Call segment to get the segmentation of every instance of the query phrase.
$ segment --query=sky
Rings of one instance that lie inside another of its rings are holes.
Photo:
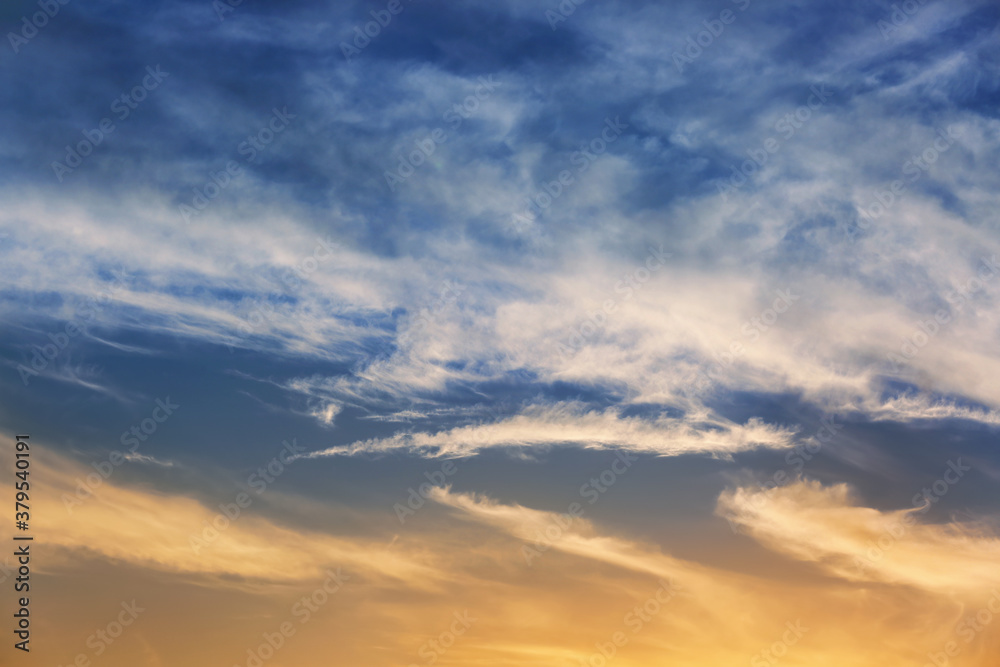
[[[479,0],[8,1],[0,10],[0,481],[5,499],[15,498],[17,435],[29,435],[30,529],[4,515],[0,540],[31,533],[30,653],[14,647],[16,556],[0,556],[5,665],[311,667],[513,666],[992,667],[1000,650],[1000,347],[1000,6],[986,0],[822,1]]]

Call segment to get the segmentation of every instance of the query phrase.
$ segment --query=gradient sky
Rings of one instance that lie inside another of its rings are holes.
[[[32,436],[33,631],[30,657],[10,646],[11,556],[0,557],[4,622],[0,664],[156,667],[660,666],[995,666],[1000,649],[1000,336],[1000,6],[986,0],[767,2],[316,0],[5,2],[0,14],[6,44],[0,46],[0,434],[3,496],[13,498],[13,435]],[[99,639],[133,601],[142,610],[113,642]],[[10,544],[12,510],[0,534]]]

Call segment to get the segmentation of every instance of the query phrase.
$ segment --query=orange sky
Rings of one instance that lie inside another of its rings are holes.
[[[990,666],[1000,644],[1000,622],[984,624],[990,604],[1000,613],[1000,543],[972,525],[934,526],[917,519],[901,533],[889,527],[906,513],[885,513],[856,505],[847,488],[792,483],[761,503],[747,490],[732,489],[718,500],[718,522],[728,517],[747,533],[719,567],[679,559],[614,527],[438,488],[430,505],[401,528],[387,512],[374,513],[350,531],[296,528],[295,519],[307,515],[329,526],[344,525],[338,509],[319,508],[296,496],[280,496],[285,523],[246,511],[195,554],[190,537],[217,513],[191,498],[106,483],[70,513],[60,500],[88,470],[37,448],[34,472],[37,498],[32,588],[32,655],[16,664],[67,666],[78,660],[109,666],[254,665],[253,652],[273,667],[435,665],[604,665],[638,666],[661,665],[762,665],[862,667],[901,663],[923,665],[931,654],[951,649],[955,665]],[[97,631],[117,633],[116,622],[129,606],[140,610],[116,639]],[[787,569],[789,576],[760,576],[756,559]],[[895,535],[880,554],[866,549],[886,534]],[[856,567],[855,554],[868,559],[865,568]],[[280,645],[272,655],[264,642]]]

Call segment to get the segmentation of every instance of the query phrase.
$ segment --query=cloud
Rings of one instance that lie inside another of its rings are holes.
[[[519,554],[531,553],[531,567],[542,570],[548,582],[577,573],[603,571],[595,577],[611,586],[627,585],[640,596],[626,572],[674,580],[680,593],[650,624],[647,636],[629,638],[637,644],[621,657],[625,664],[643,665],[656,658],[725,664],[768,659],[761,651],[771,650],[791,623],[808,629],[802,642],[786,649],[781,661],[802,666],[832,661],[867,666],[896,655],[919,661],[930,651],[940,651],[945,644],[962,636],[964,659],[975,665],[989,665],[989,650],[999,639],[993,630],[970,632],[973,626],[954,620],[967,605],[983,606],[997,578],[984,559],[977,561],[973,572],[938,575],[964,579],[971,587],[961,589],[961,602],[955,603],[953,591],[931,586],[875,591],[860,589],[839,579],[823,578],[803,581],[780,566],[769,578],[740,573],[746,554],[723,560],[728,566],[707,566],[665,554],[655,545],[606,532],[607,528],[586,519],[499,502],[483,496],[437,488],[431,497],[465,520],[502,530],[520,541]],[[971,548],[956,551],[951,562],[945,548],[934,553],[925,571],[961,569]],[[590,577],[585,605],[590,614],[600,615],[596,601],[602,595],[600,586]],[[911,634],[915,623],[920,625],[925,633],[916,647]],[[622,619],[608,613],[611,624]],[[589,649],[575,657],[585,660]]]
[[[893,398],[867,411],[872,421],[897,421],[902,422],[960,420],[976,422],[992,426],[1000,426],[1000,411],[964,406],[944,400],[935,401],[924,395],[905,395]]]
[[[727,471],[738,453],[783,454],[819,413],[849,415],[848,432],[813,464],[823,479],[853,482],[860,469],[899,481],[911,468],[885,434],[934,427],[933,451],[971,447],[967,423],[996,427],[1000,408],[996,210],[1000,204],[996,2],[988,0],[924,3],[889,36],[878,26],[898,9],[890,2],[724,3],[737,19],[715,30],[718,11],[693,0],[593,3],[454,0],[446,11],[415,1],[382,26],[371,3],[256,0],[219,17],[209,1],[170,4],[150,13],[137,3],[69,3],[3,68],[4,187],[0,189],[0,391],[5,409],[58,435],[38,454],[37,526],[52,550],[37,572],[39,591],[71,591],[39,607],[56,629],[43,661],[63,665],[110,597],[149,593],[159,616],[106,656],[123,664],[234,664],[246,655],[226,652],[268,633],[335,563],[355,573],[354,586],[284,648],[281,662],[310,667],[336,651],[340,662],[378,667],[426,662],[419,649],[446,629],[458,607],[483,610],[476,628],[436,664],[579,664],[600,649],[665,577],[684,578],[685,592],[629,639],[614,664],[753,664],[800,617],[810,629],[782,666],[920,664],[956,637],[956,620],[980,608],[982,588],[995,585],[995,533],[975,522],[935,525],[915,509],[877,510],[852,496],[848,486],[799,482],[768,494],[740,487],[720,496],[717,510],[768,548],[730,534],[722,521],[684,517],[683,544],[612,505],[573,523],[530,567],[521,554],[561,517],[522,503],[557,507],[555,483],[535,489],[487,475],[457,478],[467,492],[440,490],[404,531],[373,485],[332,483],[346,468],[385,482],[407,457],[466,457],[506,448],[539,466],[535,451],[617,449],[663,457],[702,453]],[[245,433],[299,428],[317,457],[396,453],[395,461],[313,461],[296,496],[269,493],[197,554],[189,539],[218,518],[218,494],[191,477],[192,461],[215,460],[223,480],[258,461]],[[142,418],[135,397],[161,395],[188,388],[192,409],[157,436],[170,461],[137,455],[70,515],[60,499],[94,471],[58,455],[69,448],[93,451]],[[109,108],[152,64],[170,76],[123,120]],[[62,340],[68,322],[84,328],[27,388],[17,369]],[[992,667],[1000,650],[995,624],[962,647],[962,662]],[[287,109],[292,123],[250,159],[241,145],[263,128],[274,108]],[[69,175],[52,169],[112,115],[116,125]],[[373,24],[381,34],[348,62],[341,47]],[[386,177],[408,161],[419,165],[391,190]],[[694,495],[662,508],[663,517],[689,510]],[[700,47],[696,60],[677,68],[674,53]],[[197,201],[208,205],[187,222],[178,207]],[[347,509],[328,499],[361,488]],[[690,461],[655,461],[681,476]],[[0,9],[15,28],[24,8]],[[602,134],[610,121],[623,129],[613,142]],[[478,97],[483,77],[500,85]],[[555,27],[549,12],[572,9]]]
[[[666,417],[649,420],[638,417],[623,417],[618,409],[588,410],[578,403],[561,403],[548,406],[530,406],[518,415],[485,425],[462,426],[435,433],[400,433],[390,437],[366,440],[311,453],[307,457],[346,455],[400,451],[431,457],[470,456],[490,448],[546,448],[558,445],[577,445],[592,449],[618,448],[664,456],[675,456],[688,453],[707,453],[723,456],[762,447],[783,448],[793,445],[793,432],[785,428],[766,424],[757,418],[742,424],[736,424],[707,414],[690,416],[682,419]]]
[[[333,402],[317,407],[310,411],[309,415],[315,418],[327,427],[332,427],[336,416],[343,408],[339,405]]]
[[[186,649],[176,636],[216,637],[200,650],[216,660],[232,658],[286,619],[301,630],[283,650],[283,659],[309,667],[321,664],[331,643],[341,643],[352,660],[379,645],[369,663],[381,667],[407,662],[449,627],[457,611],[477,620],[449,651],[449,659],[468,663],[488,654],[540,667],[556,660],[585,661],[620,631],[629,639],[616,661],[634,667],[659,659],[726,664],[746,662],[783,639],[791,625],[802,633],[782,662],[803,666],[831,660],[866,667],[894,657],[915,660],[957,638],[955,623],[966,602],[978,610],[983,589],[962,588],[961,604],[944,587],[929,585],[867,590],[846,579],[791,574],[785,564],[770,573],[748,571],[747,553],[724,547],[712,566],[672,555],[653,542],[589,517],[569,518],[563,513],[498,502],[485,495],[435,488],[430,496],[434,502],[401,531],[388,508],[369,516],[361,531],[348,534],[332,528],[343,509],[323,507],[293,496],[282,497],[285,522],[250,507],[198,555],[190,551],[189,535],[213,520],[217,510],[169,491],[122,486],[109,478],[70,516],[59,500],[88,469],[37,447],[32,469],[38,481],[37,532],[45,535],[51,551],[37,577],[106,576],[100,595],[61,595],[61,607],[80,610],[61,626],[93,632],[93,607],[113,615],[123,597],[166,617],[156,632],[142,631],[166,665]],[[962,581],[988,584],[996,579],[986,560],[971,560],[981,542],[931,544],[925,538],[905,549],[916,558],[918,546],[931,546],[928,567],[905,566],[903,578]],[[306,627],[290,611],[323,582],[330,567],[341,567],[350,578],[342,591],[315,611]],[[876,512],[848,506],[843,490],[818,490],[814,501],[781,513],[783,522],[795,511],[807,513],[791,524],[801,528],[830,508],[871,517]],[[991,626],[963,648],[963,659],[974,667],[990,665],[997,637]],[[332,527],[304,531],[287,518],[319,512]],[[115,654],[135,659],[151,650],[124,637]],[[889,579],[900,560],[878,569],[875,580]],[[206,615],[186,628],[179,610]],[[822,548],[832,541],[819,530],[808,536]],[[60,640],[54,643],[69,653],[80,648]],[[204,600],[197,610],[190,607],[191,595]],[[922,627],[920,643],[913,640],[914,626]]]
[[[175,464],[171,461],[163,461],[152,456],[131,452],[125,452],[124,457],[125,461],[150,464],[165,467],[173,467]]]
[[[70,460],[38,449],[32,460],[37,498],[34,526],[51,546],[79,556],[92,556],[184,577],[249,588],[309,581],[322,577],[324,569],[341,566],[366,577],[386,577],[408,582],[417,588],[433,587],[446,575],[431,565],[387,550],[384,542],[361,536],[339,536],[287,527],[254,511],[252,505],[241,509],[230,500],[230,513],[238,513],[234,519],[224,516],[221,506],[208,507],[191,498],[177,493],[156,493],[119,485]],[[71,558],[60,566],[70,567]]]
[[[776,552],[815,564],[834,575],[853,582],[875,582],[904,585],[943,595],[957,595],[967,599],[1000,584],[995,564],[1000,554],[1000,538],[980,524],[955,522],[943,525],[926,522],[921,516],[931,501],[904,510],[882,511],[860,505],[845,483],[826,486],[814,481],[801,481],[768,491],[737,488],[723,493],[718,500],[717,513],[745,529],[755,539]]]
[[[779,66],[751,47],[774,30],[793,43],[795,34],[748,12],[725,33],[727,47],[698,59],[696,77],[669,69],[650,80],[643,69],[670,56],[661,34],[635,26],[669,24],[678,44],[705,20],[696,4],[668,8],[636,7],[576,13],[565,33],[597,42],[617,59],[613,71],[600,59],[562,63],[554,54],[577,48],[571,41],[543,52],[564,95],[538,97],[522,60],[496,64],[502,84],[475,115],[452,130],[443,115],[477,88],[478,77],[446,55],[400,70],[387,64],[411,48],[303,74],[279,90],[298,102],[301,125],[290,128],[268,163],[256,163],[193,224],[185,226],[177,213],[177,192],[189,193],[188,173],[211,173],[242,139],[230,129],[221,140],[216,116],[260,122],[246,99],[211,99],[233,114],[199,115],[189,106],[191,89],[159,90],[196,129],[203,152],[179,156],[171,139],[158,156],[173,190],[151,182],[119,196],[103,181],[84,192],[41,182],[10,189],[0,225],[9,236],[0,250],[12,268],[1,306],[11,316],[52,322],[74,317],[75,307],[108,287],[107,266],[122,266],[137,277],[93,319],[103,341],[136,331],[319,363],[337,363],[342,372],[292,371],[278,383],[315,401],[398,413],[413,398],[431,405],[451,402],[463,387],[478,391],[519,375],[537,389],[566,383],[595,389],[606,402],[685,404],[706,376],[712,392],[797,393],[821,410],[869,410],[895,381],[910,383],[930,401],[947,394],[999,407],[991,318],[1000,315],[1000,301],[989,284],[958,300],[955,296],[1000,248],[987,228],[995,177],[970,165],[989,163],[996,149],[989,119],[965,109],[974,58],[948,42],[921,67],[849,21],[824,8],[799,20],[839,28],[822,38],[844,61],[829,55],[802,68],[805,55],[785,44]],[[833,97],[791,136],[748,183],[723,201],[715,187],[807,100],[817,80],[828,86]],[[912,156],[953,125],[959,137],[876,223],[860,230],[858,211],[873,201],[872,184],[891,183]],[[450,139],[393,197],[384,197],[383,173],[407,146],[442,124]],[[318,49],[331,23],[314,24],[314,11],[302,6],[276,35],[264,30],[261,16],[248,13],[223,27],[262,49],[279,44],[305,16]],[[568,167],[576,179],[523,237],[508,229],[509,219],[546,183]],[[630,128],[585,171],[575,172],[580,144],[595,135],[610,114]],[[778,84],[731,82],[725,59],[744,52],[776,69]],[[902,97],[924,90],[952,102],[910,126],[891,117]],[[888,362],[939,310],[951,319],[898,368]],[[496,10],[524,29],[552,31],[534,11],[514,3]],[[978,3],[922,14],[920,26],[973,19]],[[380,75],[381,86],[345,111],[356,70]],[[739,111],[711,103],[722,84],[739,87],[747,107]],[[330,185],[334,195],[278,187],[267,178],[284,170],[289,182]],[[615,99],[597,107],[577,102],[605,98],[593,88],[620,79]],[[651,247],[671,256],[638,286]],[[776,292],[795,293],[795,304],[772,320]],[[684,89],[687,104],[651,101],[650,87],[659,94]],[[333,81],[328,92],[294,87],[316,79]],[[38,338],[21,334],[17,352],[28,356]],[[447,280],[465,287],[455,298],[440,298]],[[967,47],[975,54],[989,47],[980,39]],[[418,11],[408,29],[429,19]]]

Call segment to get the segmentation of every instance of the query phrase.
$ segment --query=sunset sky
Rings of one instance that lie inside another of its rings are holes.
[[[997,667],[1000,635],[1000,6],[988,0],[774,2],[639,0],[368,0],[7,1],[0,10],[5,42],[0,48],[0,483],[3,544],[14,545],[14,435],[31,436],[31,654],[14,649],[14,548],[0,549],[0,665],[107,667],[733,667]]]

